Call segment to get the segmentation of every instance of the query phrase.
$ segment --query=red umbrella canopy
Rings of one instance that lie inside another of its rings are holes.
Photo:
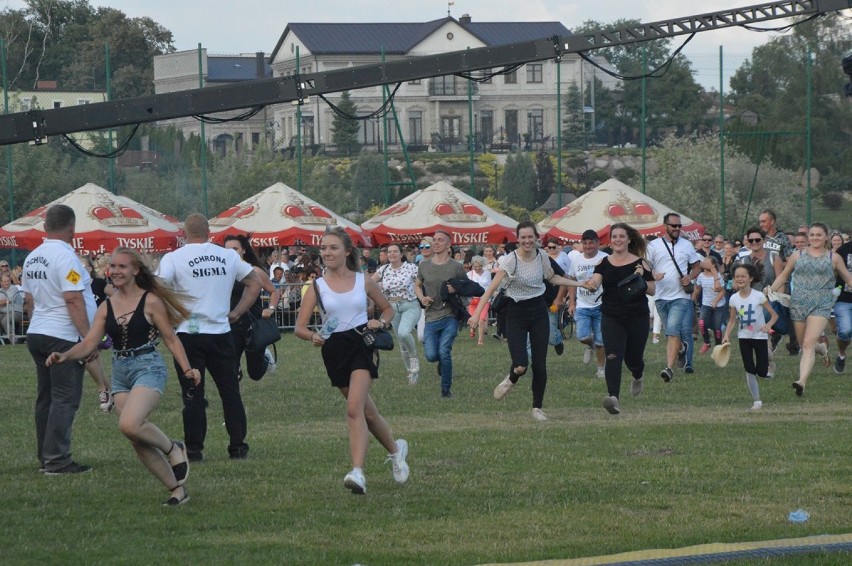
[[[623,183],[615,179],[611,179],[556,211],[538,224],[539,231],[544,239],[553,237],[567,243],[580,241],[582,233],[589,229],[596,231],[602,244],[608,244],[610,225],[617,223],[627,223],[644,235],[661,235],[665,233],[663,218],[665,214],[676,211]],[[679,212],[682,224],[681,237],[691,240],[701,237],[705,227]]]
[[[516,240],[515,228],[519,222],[492,209],[483,203],[442,180],[430,186],[416,192],[384,210],[361,225],[364,230],[369,231],[377,244],[418,242],[425,236],[434,234],[436,230],[443,229],[452,235],[452,244],[474,244],[497,243]]]
[[[116,247],[121,246],[152,252],[172,251],[183,244],[183,234],[178,220],[141,204],[129,198],[113,194],[102,187],[89,183],[44,206],[38,208],[0,228],[0,248],[36,249],[46,236],[44,229],[44,219],[47,209],[56,204],[63,204],[72,208],[76,215],[76,230],[72,245],[78,251],[101,253],[110,251]]]
[[[288,186],[279,182],[232,207],[210,220],[211,238],[214,242],[222,243],[226,235],[250,234],[252,247],[271,247],[297,245],[318,246],[327,226],[342,226],[352,238],[356,246],[370,246],[371,242],[358,226]]]

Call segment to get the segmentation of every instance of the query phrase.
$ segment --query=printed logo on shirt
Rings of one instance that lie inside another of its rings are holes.
[[[71,269],[66,276],[65,279],[74,285],[78,284],[81,279],[81,275],[73,269]]]

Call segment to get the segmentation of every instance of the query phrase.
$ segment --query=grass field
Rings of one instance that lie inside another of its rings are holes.
[[[214,392],[208,411],[210,427],[203,463],[193,465],[187,485],[192,501],[178,509],[160,506],[168,493],[142,468],[116,426],[116,418],[98,413],[93,383],[88,378],[74,433],[74,458],[95,471],[74,477],[47,477],[37,472],[32,408],[35,393],[34,370],[25,346],[0,347],[0,423],[4,460],[0,491],[0,546],[3,564],[179,564],[469,564],[571,558],[717,542],[755,541],[852,532],[852,438],[850,404],[852,373],[840,376],[818,366],[804,398],[795,397],[790,387],[799,361],[782,352],[776,379],[761,381],[764,410],[753,414],[737,351],[724,371],[702,356],[692,377],[677,371],[674,383],[665,386],[657,375],[662,363],[662,345],[648,345],[645,392],[634,399],[624,385],[621,416],[611,416],[600,407],[606,386],[581,359],[581,348],[572,340],[563,356],[548,355],[550,379],[545,404],[549,422],[533,422],[528,377],[501,403],[491,393],[509,365],[506,347],[491,338],[482,348],[461,334],[456,345],[455,398],[441,399],[434,364],[425,364],[417,387],[407,385],[398,351],[385,353],[373,397],[397,435],[410,440],[411,479],[404,487],[395,484],[381,447],[372,440],[366,468],[368,495],[353,496],[341,486],[349,461],[342,397],[328,385],[318,352],[288,333],[279,344],[279,373],[260,382],[242,383],[249,420],[250,459],[229,461],[219,401]],[[152,419],[171,436],[182,437],[179,388],[172,375],[164,400]],[[851,554],[816,553],[749,562],[763,564],[849,564]],[[811,514],[807,523],[788,523],[788,513],[801,507]]]

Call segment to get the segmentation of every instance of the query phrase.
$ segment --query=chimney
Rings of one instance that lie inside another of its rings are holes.
[[[471,22],[471,16],[468,14],[463,14],[458,20],[460,24],[470,24]]]
[[[266,78],[265,61],[265,56],[264,52],[256,52],[256,78],[261,79]]]

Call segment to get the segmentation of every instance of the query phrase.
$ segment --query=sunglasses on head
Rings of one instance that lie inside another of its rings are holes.
[[[749,237],[748,242],[753,244],[762,242],[763,240],[763,238],[750,238]]]
[[[420,246],[419,244],[419,249],[431,249],[431,245],[429,244],[421,244]]]
[[[669,227],[678,229],[682,227],[682,224],[668,224]]]

